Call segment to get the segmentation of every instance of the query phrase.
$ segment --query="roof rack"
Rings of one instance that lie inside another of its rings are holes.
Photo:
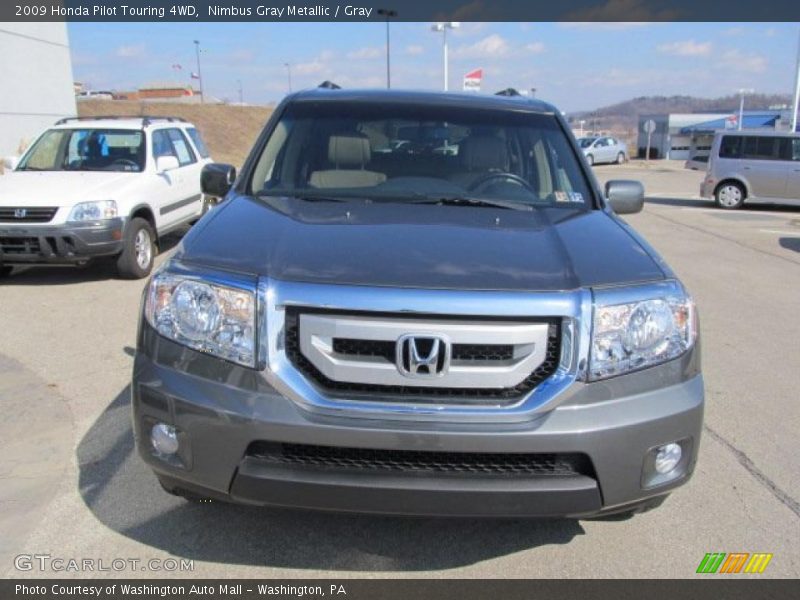
[[[58,125],[73,121],[85,121],[104,120],[141,119],[143,128],[155,121],[180,122],[187,122],[182,117],[168,116],[145,116],[107,115],[104,116],[85,116],[67,117],[59,119],[55,124]]]
[[[319,84],[318,88],[333,90],[337,90],[342,88],[338,85],[328,80],[326,80]]]
[[[515,89],[510,87],[497,92],[494,95],[510,97],[521,96],[521,94]]]

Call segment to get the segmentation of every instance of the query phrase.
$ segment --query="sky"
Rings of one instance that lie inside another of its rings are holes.
[[[448,32],[450,89],[461,89],[463,74],[478,67],[484,70],[483,91],[493,92],[508,87],[537,90],[536,95],[568,112],[593,109],[637,96],[658,95],[726,96],[748,87],[763,93],[793,93],[800,23],[461,23],[459,28]],[[386,31],[384,23],[73,23],[68,24],[75,79],[95,89],[129,90],[152,83],[188,83],[196,65],[194,40],[200,40],[203,82],[206,95],[237,102],[240,81],[245,103],[269,103],[278,101],[288,92],[287,62],[290,66],[293,90],[312,87],[327,79],[346,87],[386,87]],[[431,23],[391,23],[391,64],[392,88],[443,89],[443,34],[431,31]]]

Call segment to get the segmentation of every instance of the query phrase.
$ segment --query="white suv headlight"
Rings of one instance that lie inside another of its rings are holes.
[[[96,221],[118,217],[117,203],[113,200],[105,200],[99,201],[83,202],[75,205],[72,209],[67,220],[71,222],[90,221]]]
[[[652,366],[678,357],[692,347],[697,337],[697,322],[694,302],[677,282],[670,282],[659,286],[595,291],[589,379],[597,380]],[[626,292],[630,292],[631,301],[623,302]]]
[[[249,367],[255,367],[256,296],[254,290],[237,288],[199,279],[162,271],[152,277],[146,296],[145,315],[150,325],[163,336],[194,349]]]

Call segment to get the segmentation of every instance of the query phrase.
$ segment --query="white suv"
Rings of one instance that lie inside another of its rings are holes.
[[[50,264],[83,264],[96,257],[115,257],[119,274],[126,278],[144,278],[151,272],[159,237],[202,216],[207,207],[200,183],[202,167],[212,160],[196,128],[178,117],[142,117],[136,118],[94,117],[63,119],[40,135],[19,161],[6,158],[6,167],[13,169],[0,177],[0,276],[9,275],[13,265]]]

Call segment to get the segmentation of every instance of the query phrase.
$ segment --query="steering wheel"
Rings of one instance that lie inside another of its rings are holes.
[[[109,166],[117,165],[121,165],[128,166],[132,167],[137,170],[139,169],[139,165],[133,160],[125,158],[116,158]]]
[[[516,174],[509,172],[489,172],[471,183],[468,187],[467,190],[472,192],[484,187],[491,181],[498,179],[509,181],[519,185],[534,195],[537,194],[528,181]]]

